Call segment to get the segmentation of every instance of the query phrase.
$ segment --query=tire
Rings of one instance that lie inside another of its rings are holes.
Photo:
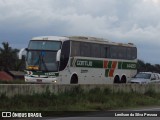
[[[121,79],[121,83],[126,83],[126,76],[124,74]]]
[[[116,75],[114,79],[114,83],[120,83],[120,79],[118,75]]]
[[[75,74],[73,74],[71,78],[71,82],[69,83],[74,84],[78,84],[78,76]]]

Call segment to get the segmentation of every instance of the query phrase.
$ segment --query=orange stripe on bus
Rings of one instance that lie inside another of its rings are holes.
[[[117,65],[117,61],[113,61],[112,64],[112,68],[114,68],[115,69]]]
[[[112,69],[110,69],[109,73],[109,77],[113,77],[115,75],[113,75],[116,67],[117,65],[117,61],[112,61]]]
[[[106,60],[104,60],[103,64],[103,68],[107,68],[108,66],[108,61]]]
[[[110,69],[109,73],[109,77],[113,77],[114,69]]]

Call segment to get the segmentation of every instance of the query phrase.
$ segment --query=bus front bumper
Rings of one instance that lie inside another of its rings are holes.
[[[25,82],[34,83],[52,83],[57,84],[58,80],[57,78],[45,78],[31,77],[25,76]]]

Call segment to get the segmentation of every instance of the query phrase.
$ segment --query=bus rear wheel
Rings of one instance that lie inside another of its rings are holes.
[[[71,78],[71,82],[69,83],[74,84],[78,84],[78,76],[75,74],[73,74]]]
[[[124,74],[121,79],[121,83],[126,83],[126,76]]]
[[[116,75],[114,79],[114,83],[120,83],[120,79],[118,75]]]

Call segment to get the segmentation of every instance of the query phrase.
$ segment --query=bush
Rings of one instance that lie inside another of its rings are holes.
[[[160,101],[159,97],[160,97],[156,92],[151,89],[150,89],[144,94],[137,93],[133,92],[132,93],[118,92],[113,92],[109,89],[107,88],[103,90],[97,87],[88,91],[84,91],[80,86],[75,86],[74,88],[69,91],[63,92],[65,93],[55,94],[50,92],[49,88],[46,88],[46,92],[40,94],[26,95],[17,95],[11,98],[8,98],[5,94],[1,94],[0,97],[1,102],[0,103],[0,110],[11,110],[30,111],[81,111],[104,110],[113,109],[124,108],[140,106],[155,105],[160,105]]]

